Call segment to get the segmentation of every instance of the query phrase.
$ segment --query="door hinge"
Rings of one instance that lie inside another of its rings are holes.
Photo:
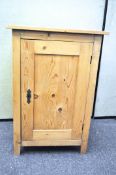
[[[84,128],[84,122],[82,125],[82,132]]]
[[[90,65],[92,62],[92,55],[90,59]]]

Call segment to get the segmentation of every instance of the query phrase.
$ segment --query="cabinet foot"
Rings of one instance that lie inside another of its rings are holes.
[[[18,156],[19,155],[20,155],[21,148],[20,144],[15,144],[14,147],[14,154]]]
[[[85,154],[87,151],[87,147],[88,143],[87,142],[83,142],[81,146],[80,151],[81,154]]]

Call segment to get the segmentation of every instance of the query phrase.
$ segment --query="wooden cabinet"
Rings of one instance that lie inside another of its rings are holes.
[[[81,152],[85,154],[87,147],[88,137],[92,107],[94,96],[94,91],[95,87],[97,70],[99,59],[99,55],[102,37],[106,32],[89,31],[71,30],[47,29],[12,26],[13,34],[13,91],[14,125],[14,150],[15,154],[20,154],[20,150],[21,146],[72,146],[81,146]]]

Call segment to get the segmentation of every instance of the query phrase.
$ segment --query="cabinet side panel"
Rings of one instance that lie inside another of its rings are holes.
[[[88,139],[90,125],[92,110],[94,98],[94,94],[96,82],[97,71],[98,69],[99,58],[101,45],[101,41],[102,37],[100,36],[96,36],[95,39],[93,50],[93,56],[91,66],[90,78],[89,83],[87,98],[86,106],[85,110],[84,125],[83,129],[82,138],[81,153],[85,153],[87,149]]]
[[[18,155],[19,153],[20,155],[20,143],[21,139],[20,126],[20,111],[21,113],[20,108],[20,33],[13,31],[13,118],[14,126],[13,124],[14,128],[14,153]]]

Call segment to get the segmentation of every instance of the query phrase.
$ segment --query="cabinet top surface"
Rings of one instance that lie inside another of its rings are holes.
[[[108,32],[104,31],[98,31],[94,30],[96,31],[92,30],[94,31],[90,30],[84,30],[70,29],[64,29],[50,28],[40,28],[36,27],[22,26],[11,25],[7,27],[9,28],[7,29],[18,30],[33,31],[38,31],[49,32],[53,32],[68,33],[73,33],[77,34],[75,33],[82,34],[88,34],[101,35],[105,35],[110,34]]]

